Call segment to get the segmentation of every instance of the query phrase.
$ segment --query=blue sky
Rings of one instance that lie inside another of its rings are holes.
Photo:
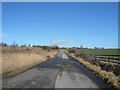
[[[69,47],[74,46],[78,46],[83,45],[84,47],[88,47],[92,48],[94,47],[117,48],[118,46],[118,3],[116,2],[99,2],[97,3],[93,2],[64,2],[44,2],[38,2],[34,3],[28,2],[13,2],[9,3],[7,2],[2,4],[2,14],[3,20],[2,24],[3,32],[2,30],[3,36],[3,42],[5,42],[11,45],[13,41],[15,41],[19,44],[25,44],[23,43],[29,44],[33,44],[48,45],[50,40],[69,40],[73,42],[63,45],[59,45],[62,46]]]

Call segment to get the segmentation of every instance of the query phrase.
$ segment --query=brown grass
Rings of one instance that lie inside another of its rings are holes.
[[[102,68],[95,66],[97,65],[93,65],[88,62],[87,62],[81,58],[77,57],[72,53],[73,54],[68,54],[74,58],[80,62],[78,63],[80,63],[87,68],[93,72],[93,75],[94,73],[97,77],[101,78],[101,79],[109,84],[110,84],[114,87],[116,88],[120,88],[120,74],[119,76],[115,76],[112,72],[107,72],[103,70],[100,69]]]
[[[1,73],[3,74],[3,78],[7,77],[12,76],[19,73],[24,71],[45,61],[49,59],[50,58],[54,57],[54,55],[58,52],[56,51],[52,51],[42,50],[41,48],[25,47],[14,47],[16,48],[10,47],[3,47],[2,50],[2,71]]]

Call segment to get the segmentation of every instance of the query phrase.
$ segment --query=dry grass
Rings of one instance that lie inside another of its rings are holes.
[[[91,64],[88,62],[87,62],[81,58],[77,57],[72,53],[73,54],[68,54],[77,60],[83,65],[90,70],[97,76],[102,79],[109,84],[111,84],[113,87],[120,88],[120,74],[119,76],[115,76],[112,72],[107,72],[103,70],[101,70],[101,68]]]
[[[54,55],[58,52],[56,51],[52,51],[42,50],[41,48],[25,47],[15,47],[17,48],[9,47],[3,47],[2,50],[2,71],[1,73],[3,74],[3,78],[7,77],[12,76],[19,73],[24,71],[45,61],[49,59],[50,58],[54,57]]]

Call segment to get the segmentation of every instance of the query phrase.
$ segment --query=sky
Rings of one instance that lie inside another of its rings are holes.
[[[14,41],[20,45],[22,44],[49,45],[51,40],[53,42],[58,41],[62,43],[58,46],[71,47],[80,47],[80,45],[83,45],[83,47],[87,47],[91,48],[98,47],[113,48],[117,48],[118,46],[118,3],[116,2],[6,2],[2,3],[2,31],[3,37],[2,35],[3,42],[5,42],[10,45],[14,42]],[[62,42],[66,42],[66,45],[65,43],[63,44]]]

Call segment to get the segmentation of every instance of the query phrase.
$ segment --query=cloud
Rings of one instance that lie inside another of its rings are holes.
[[[72,42],[71,40],[55,40],[57,41],[52,41],[51,44],[54,45],[63,45],[68,44]]]

